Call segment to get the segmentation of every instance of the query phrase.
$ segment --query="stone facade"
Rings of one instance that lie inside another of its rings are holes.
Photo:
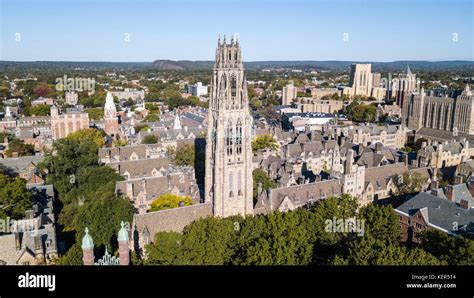
[[[343,101],[333,100],[314,99],[308,98],[301,98],[296,105],[298,109],[302,112],[308,112],[331,113],[336,113],[343,109]]]
[[[436,94],[431,91],[428,96],[422,88],[420,93],[412,93],[405,99],[405,103],[402,110],[403,123],[407,125],[409,129],[416,130],[423,128],[429,128],[443,131],[456,132],[460,132],[468,134],[474,134],[474,98],[468,85],[462,94],[455,97],[455,94],[443,93]]]
[[[53,140],[56,140],[67,137],[70,134],[79,130],[89,128],[89,118],[88,113],[77,111],[59,114],[57,107],[53,106],[51,108],[51,122],[52,136]]]
[[[402,125],[396,125],[378,126],[374,124],[368,125],[360,125],[342,129],[343,134],[348,137],[349,141],[356,144],[361,144],[365,146],[371,144],[382,143],[386,147],[397,149],[404,147],[406,142],[408,129]]]
[[[406,74],[399,76],[392,84],[390,97],[395,97],[395,101],[397,105],[401,108],[403,107],[404,99],[411,93],[417,90],[418,85],[417,82],[416,75],[412,73],[409,67],[407,66]]]
[[[282,96],[282,105],[288,106],[292,104],[293,100],[297,98],[297,88],[292,84],[288,84],[287,86],[283,87]]]
[[[342,91],[336,88],[312,88],[311,91],[311,96],[315,99],[321,99],[328,96],[330,97],[334,95],[335,94],[339,96],[339,97],[342,96]]]
[[[424,143],[422,148],[418,151],[417,158],[417,167],[424,167],[429,166],[433,168],[441,168],[458,165],[469,160],[470,156],[470,145],[468,140],[464,140],[459,142],[455,141],[449,142],[447,141],[443,143],[428,145]]]
[[[239,42],[233,39],[230,44],[225,43],[225,38],[222,44],[219,40],[213,73],[209,111],[206,157],[205,201],[213,203],[213,212],[215,216],[225,217],[238,214],[244,215],[253,213],[253,195],[251,133],[251,117],[248,105],[248,98],[246,81]]]

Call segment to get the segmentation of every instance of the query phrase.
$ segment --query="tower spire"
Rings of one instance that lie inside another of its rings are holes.
[[[224,46],[218,47],[214,69],[211,94],[209,102],[208,127],[206,157],[205,202],[212,202],[213,214],[220,217],[226,217],[239,214],[244,215],[253,214],[251,129],[252,119],[248,106],[248,95],[246,86],[245,75],[241,57],[240,46],[236,44],[236,38],[232,37],[231,45],[226,45],[224,35]]]
[[[94,243],[92,238],[89,234],[89,230],[86,226],[85,230],[85,234],[82,239],[82,243],[81,247],[83,252],[83,264],[86,265],[94,265]]]

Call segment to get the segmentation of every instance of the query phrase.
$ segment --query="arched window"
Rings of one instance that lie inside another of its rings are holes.
[[[238,119],[236,126],[236,144],[240,145],[241,143],[242,145],[242,123],[240,119]]]
[[[232,76],[231,79],[231,96],[235,97],[236,95],[236,80],[235,76]]]
[[[231,171],[229,174],[229,197],[232,197],[233,195],[233,174]]]
[[[238,174],[237,181],[238,187],[237,185],[238,189],[238,196],[242,195],[242,171],[239,171]]]
[[[228,146],[233,144],[233,126],[231,121],[229,121],[227,125],[226,134],[226,145],[228,145]]]

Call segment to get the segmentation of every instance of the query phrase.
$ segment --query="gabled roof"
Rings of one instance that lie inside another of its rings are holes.
[[[419,209],[426,208],[427,212],[423,211],[428,218],[427,222],[432,226],[450,233],[454,234],[458,233],[455,227],[460,227],[474,223],[474,208],[465,209],[459,206],[455,203],[445,199],[423,192],[410,199],[395,209],[395,211],[411,216],[415,214]]]

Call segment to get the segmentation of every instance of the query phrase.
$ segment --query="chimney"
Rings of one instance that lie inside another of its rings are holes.
[[[20,235],[21,236],[19,232],[17,230],[14,234],[15,238],[15,246],[17,251],[21,250],[21,239]]]
[[[42,254],[43,252],[42,242],[41,235],[37,235],[34,237],[35,249],[35,254],[38,255]]]
[[[382,143],[376,143],[375,146],[376,153],[380,153],[382,149],[383,146]]]
[[[438,196],[438,189],[434,188],[432,188],[431,191],[431,195],[436,196]]]
[[[363,143],[359,143],[358,150],[358,155],[362,154],[363,147],[364,147]]]
[[[456,185],[461,184],[463,179],[462,176],[458,175],[457,174],[454,178],[454,184]]]
[[[466,200],[462,199],[460,202],[460,204],[461,208],[465,209],[469,209],[469,202]]]
[[[345,161],[344,170],[344,174],[350,174],[352,171],[352,167],[354,159],[354,151],[351,149],[349,149],[347,153],[347,156]]]
[[[470,193],[473,198],[474,196],[474,178],[472,175],[468,180],[467,185]]]
[[[341,147],[345,144],[346,140],[347,139],[343,136],[339,136],[339,146]]]
[[[433,180],[431,183],[430,187],[432,190],[435,189],[439,188],[439,182],[437,180]]]
[[[121,229],[119,230],[117,239],[119,246],[119,255],[120,265],[129,265],[130,263],[129,241],[129,237],[127,229],[125,228],[125,224],[122,220],[121,223]]]
[[[447,185],[449,186],[446,186],[445,190],[447,199],[450,201],[453,201],[454,197],[453,190],[453,186],[451,185]]]
[[[29,209],[31,210],[26,210],[25,213],[25,219],[33,219],[34,217],[34,210],[33,210]]]
[[[404,154],[402,157],[402,161],[407,167],[409,164],[409,158],[408,154]]]

